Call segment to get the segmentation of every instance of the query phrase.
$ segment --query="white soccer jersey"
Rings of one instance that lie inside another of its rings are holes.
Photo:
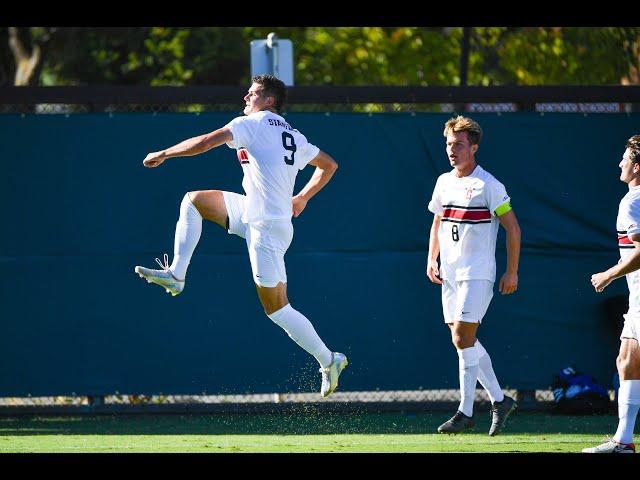
[[[438,238],[440,247],[440,271],[441,277],[450,281],[475,280],[486,280],[495,281],[496,272],[495,249],[499,223],[495,211],[500,206],[510,201],[503,184],[478,165],[470,175],[460,178],[455,175],[455,169],[439,176],[428,209],[433,213],[441,216]]]
[[[629,192],[622,198],[619,207],[616,226],[618,237],[618,243],[621,259],[627,258],[633,251],[634,247],[633,242],[629,239],[629,235],[635,234],[640,232],[640,187],[629,187]],[[628,285],[630,293],[629,300],[629,313],[640,313],[640,269],[625,275]]]
[[[281,116],[269,111],[260,111],[246,116],[238,117],[227,124],[233,135],[233,140],[226,143],[229,147],[237,150],[237,156],[244,173],[242,185],[246,195],[246,208],[241,220],[247,223],[275,219],[292,218],[292,196],[297,173],[319,154],[319,148],[308,142],[305,136],[288,124]]]

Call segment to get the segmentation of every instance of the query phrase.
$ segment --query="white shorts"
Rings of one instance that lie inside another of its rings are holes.
[[[443,314],[445,323],[452,323],[455,321],[460,321],[472,323],[480,323],[488,308],[493,295],[493,282],[488,280],[470,280],[449,282],[443,279],[442,292],[442,298]]]
[[[620,337],[621,341],[624,338],[632,338],[640,341],[638,334],[640,331],[640,314],[635,312],[629,312],[623,315],[624,319],[625,319],[622,331]]]
[[[286,283],[287,279],[284,256],[291,243],[293,236],[293,227],[290,219],[267,220],[258,222],[242,223],[242,217],[245,207],[246,196],[235,193],[223,191],[223,195],[229,220],[228,233],[237,235],[246,240],[254,281],[258,285],[264,287],[274,287],[280,282]]]

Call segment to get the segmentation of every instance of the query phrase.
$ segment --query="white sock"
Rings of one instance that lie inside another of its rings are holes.
[[[483,387],[487,392],[490,398],[491,402],[501,402],[504,398],[504,394],[500,386],[493,369],[491,360],[489,355],[480,342],[476,339],[475,347],[478,354],[479,364],[478,380]]]
[[[200,238],[202,227],[202,217],[197,209],[191,201],[188,192],[183,198],[180,207],[180,215],[176,227],[174,243],[174,255],[170,270],[177,279],[181,280],[185,279],[188,266],[195,248]]]
[[[268,316],[271,320],[286,331],[289,336],[302,348],[315,357],[323,368],[329,366],[331,362],[331,352],[318,335],[310,321],[302,314],[298,311],[292,308],[290,303]]]
[[[635,423],[638,412],[640,408],[640,380],[621,380],[618,394],[618,410],[619,422],[617,430],[613,438],[618,442],[627,444],[632,442]]]
[[[473,415],[473,405],[475,397],[475,391],[478,378],[479,365],[478,353],[475,346],[456,351],[459,357],[459,376],[461,396],[459,410],[469,417]]]

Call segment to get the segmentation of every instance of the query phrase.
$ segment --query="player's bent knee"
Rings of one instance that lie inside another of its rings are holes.
[[[464,340],[462,336],[457,335],[453,335],[452,338],[452,342],[456,349],[461,349],[466,348],[462,345],[464,345]]]
[[[281,301],[281,300],[275,301],[263,301],[262,304],[265,314],[269,317],[272,313],[276,312],[286,306],[286,305],[290,303],[286,300]]]
[[[278,312],[289,305],[291,304],[286,300],[287,301],[283,301],[273,302],[266,305],[263,304],[263,308],[266,315],[273,320],[273,318],[271,318],[274,313]]]
[[[625,363],[625,359],[622,355],[618,355],[616,359],[616,366],[618,370],[619,371],[623,369],[624,369]]]
[[[257,278],[255,278],[259,300],[267,316],[268,316],[289,304],[289,303],[283,283],[279,281],[271,282],[261,278],[259,284]]]
[[[204,206],[211,191],[190,191],[186,194],[195,206],[201,205]]]
[[[617,369],[621,379],[625,379],[634,378],[635,374],[638,369],[633,367],[635,366],[628,356],[619,356],[616,360]]]
[[[191,203],[198,211],[202,215],[203,213],[201,205],[199,205],[200,201],[199,202],[200,196],[201,191],[189,191],[184,195],[182,203],[183,205]]]
[[[189,198],[194,207],[196,208],[203,218],[213,222],[223,227],[228,229],[227,221],[228,217],[227,209],[224,198],[223,192],[219,190],[202,190],[200,191],[191,191],[186,193],[185,198]]]
[[[202,219],[202,214],[195,204],[193,202],[190,196],[191,192],[187,192],[183,197],[180,206],[180,214],[181,218],[187,218],[189,210],[195,211]]]
[[[194,191],[190,191],[185,194],[183,198],[183,202],[189,202],[195,206],[194,198],[196,197],[196,193],[198,193]]]
[[[452,337],[452,342],[455,348],[459,350],[472,347],[475,343],[475,338],[470,336],[462,335],[458,334],[454,334]]]

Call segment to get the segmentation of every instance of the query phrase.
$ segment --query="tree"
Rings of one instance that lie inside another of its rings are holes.
[[[463,32],[462,27],[286,27],[146,27],[134,28],[0,27],[0,82],[37,85],[125,84],[134,85],[245,85],[249,80],[249,45],[251,40],[264,38],[273,30],[279,37],[292,40],[294,48],[294,78],[297,85],[459,85]],[[640,27],[470,27],[467,85],[640,84]]]
[[[330,27],[286,28],[264,27],[247,29],[247,36],[254,38],[265,38],[270,31],[276,32],[280,38],[291,39],[294,46],[295,68],[294,76],[296,84],[307,85],[447,85],[457,76],[459,49],[456,37],[461,35],[461,29],[390,27]]]
[[[22,78],[30,77],[29,84],[57,85],[108,84],[141,85],[230,84],[238,84],[248,73],[248,50],[241,28],[188,28],[164,27],[76,28],[40,29],[35,27],[19,29],[20,42],[15,41],[14,27],[0,30],[0,40],[7,40],[0,56],[0,79],[5,85],[16,72]],[[13,59],[7,54],[8,50],[14,52]],[[47,50],[45,55],[42,47],[46,42]]]
[[[470,84],[481,85],[506,84],[533,85],[567,84],[582,85],[602,85],[638,81],[637,75],[633,78],[633,71],[637,72],[640,61],[639,49],[640,39],[640,28],[610,27],[595,28],[589,27],[519,27],[513,28],[491,27],[475,27],[472,33],[472,46]]]
[[[0,80],[2,84],[8,83],[12,80],[13,85],[20,86],[37,84],[42,67],[42,61],[43,53],[55,32],[56,28],[22,27],[8,27],[0,30],[0,39],[6,40],[7,47],[0,58]],[[12,62],[9,58],[7,50],[11,52]]]
[[[241,28],[193,28],[159,27],[130,28],[103,28],[95,29],[79,28],[69,29],[58,38],[57,53],[46,60],[46,70],[49,76],[47,83],[64,84],[111,84],[162,85],[211,84],[237,84],[248,71],[244,41]]]

